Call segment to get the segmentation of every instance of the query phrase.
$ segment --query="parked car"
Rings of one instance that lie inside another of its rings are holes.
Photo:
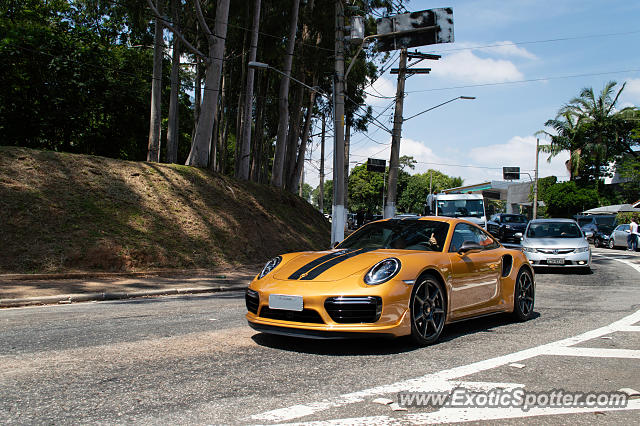
[[[593,242],[596,246],[596,237],[598,233],[606,235],[610,235],[616,225],[616,215],[579,215],[575,217],[578,224],[584,233],[589,232],[593,233],[593,237],[588,238],[588,241]]]
[[[522,241],[522,249],[531,264],[535,267],[539,266],[550,267],[578,267],[586,270],[590,269],[591,259],[591,250],[585,235],[575,221],[571,219],[537,219],[529,222]]]
[[[607,233],[603,231],[599,231],[595,233],[594,234],[592,238],[593,243],[596,248],[603,247],[608,247],[609,245],[609,241],[611,233],[611,232]]]
[[[487,230],[502,242],[511,241],[519,242],[526,228],[528,221],[525,215],[515,214],[499,213],[492,216],[487,223]]]
[[[612,232],[608,239],[607,247],[611,249],[618,247],[628,248],[628,237],[630,233],[630,224],[621,224],[616,227]]]

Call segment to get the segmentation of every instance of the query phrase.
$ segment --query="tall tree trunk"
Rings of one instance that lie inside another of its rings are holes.
[[[251,115],[253,95],[254,77],[254,68],[249,68],[247,72],[247,77],[245,91],[245,101],[243,117],[240,157],[239,178],[245,180],[249,179],[250,167],[250,155],[252,122]],[[251,41],[249,52],[248,62],[252,62],[256,60],[261,2],[261,0],[254,0],[254,6]]]
[[[216,137],[217,149],[216,148],[217,154],[216,158],[215,171],[222,174],[224,173],[224,165],[226,152],[223,147],[225,142],[225,124],[228,119],[226,112],[228,101],[227,90],[228,92],[228,78],[227,76],[228,72],[225,67],[223,69],[220,103],[220,110],[218,113],[218,128]]]
[[[150,124],[148,146],[147,161],[154,162],[158,162],[160,157],[161,121],[161,100],[162,78],[162,63],[164,46],[163,39],[163,25],[160,18],[156,18],[155,23],[152,85]],[[157,6],[158,12],[162,13],[162,0],[157,0]]]
[[[261,173],[261,169],[264,163],[263,160],[263,146],[264,132],[263,128],[264,124],[264,111],[266,100],[268,73],[263,73],[261,80],[258,86],[256,106],[256,119],[255,132],[253,132],[253,150],[251,168],[251,180],[257,183],[260,179]]]
[[[320,171],[319,194],[319,200],[318,200],[320,212],[324,214],[324,168],[325,146],[325,139],[326,123],[326,119],[325,114],[321,114],[322,118],[321,143]]]
[[[309,138],[313,108],[315,101],[316,92],[310,90],[309,101],[307,107],[301,141],[300,145],[298,149],[297,158],[291,180],[290,185],[292,192],[297,192],[301,187],[300,183],[304,167],[307,143]],[[313,85],[317,85],[317,79],[314,74]]]
[[[195,0],[196,10],[200,24],[207,34],[209,46],[208,53],[208,59],[205,76],[205,88],[200,116],[196,130],[196,134],[186,164],[199,167],[206,167],[208,162],[213,124],[216,117],[220,84],[220,79],[225,43],[230,0],[217,0],[215,27],[215,34],[211,33],[206,24],[199,5],[199,0]]]
[[[179,138],[179,105],[178,101],[179,83],[180,53],[180,40],[174,33],[173,38],[173,44],[171,78],[171,86],[169,112],[167,144],[167,157],[166,159],[168,163],[176,163],[178,150]],[[179,0],[171,0],[171,5],[174,24],[175,28],[180,30]]]
[[[304,100],[304,88],[300,85],[296,85],[294,92],[292,106],[290,109],[289,128],[285,158],[285,163],[284,167],[285,175],[285,188],[296,194],[297,190],[291,186],[296,165],[296,159],[298,151],[298,144],[300,137],[300,133],[302,122],[302,107]],[[297,77],[303,77],[300,73]]]
[[[291,73],[293,56],[295,45],[295,40],[297,28],[299,5],[300,0],[293,0],[286,54],[283,66],[283,70],[284,74],[280,80],[279,101],[279,116],[278,129],[272,174],[271,184],[277,187],[283,187],[283,182],[284,164],[289,113],[288,108],[289,77]]]

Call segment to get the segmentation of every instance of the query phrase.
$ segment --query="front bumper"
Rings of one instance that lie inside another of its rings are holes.
[[[329,282],[321,282],[302,284],[298,281],[280,280],[271,279],[269,283],[252,283],[249,288],[252,299],[247,301],[248,312],[246,316],[250,326],[259,331],[268,333],[313,338],[339,338],[360,337],[368,335],[379,335],[400,336],[410,334],[409,303],[412,287],[400,280],[393,279],[388,282],[375,286],[354,283],[347,286]],[[269,298],[271,294],[303,296],[303,311],[289,311],[269,308]],[[341,299],[361,301],[355,308],[364,310],[369,309],[364,300],[379,300],[381,305],[375,315],[369,316],[346,311],[353,306],[336,307],[335,298]],[[354,315],[355,322],[348,322],[349,314]],[[336,309],[343,309],[339,314]]]
[[[571,267],[590,267],[591,263],[591,252],[590,250],[586,252],[559,254],[535,252],[524,252],[529,262],[532,266],[557,267],[564,267],[562,268]]]

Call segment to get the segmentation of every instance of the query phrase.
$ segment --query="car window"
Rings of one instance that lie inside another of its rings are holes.
[[[570,222],[541,222],[539,223],[531,223],[527,230],[527,238],[578,238],[582,237],[582,233],[576,223]]]
[[[526,223],[527,221],[525,216],[521,215],[515,215],[511,214],[513,215],[504,215],[502,216],[503,222],[508,223]]]
[[[457,252],[465,241],[471,241],[484,247],[484,249],[493,249],[499,247],[499,245],[491,236],[481,229],[469,224],[461,223],[455,227],[449,250],[449,252]]]
[[[375,249],[389,249],[436,251],[443,251],[444,245],[450,225],[444,222],[433,220],[406,220],[392,220],[367,224],[355,232],[336,247],[342,249],[358,249],[362,248]]]
[[[585,225],[593,223],[592,222],[592,218],[588,218],[584,217],[583,218],[579,218],[578,217],[577,222],[581,227]]]
[[[616,218],[615,216],[604,216],[602,217],[597,217],[595,218],[595,222],[600,225],[614,226]]]

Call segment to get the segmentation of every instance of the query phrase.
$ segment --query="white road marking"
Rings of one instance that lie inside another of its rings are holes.
[[[269,411],[251,416],[250,418],[255,421],[261,421],[280,422],[293,420],[329,409],[360,402],[370,397],[397,393],[403,391],[432,391],[451,390],[452,381],[483,371],[532,358],[537,356],[551,354],[555,351],[625,329],[640,320],[640,309],[634,313],[609,325],[580,334],[576,336],[509,354],[445,370],[420,377],[342,395],[307,404],[301,404]],[[518,409],[519,417],[530,415],[531,410],[528,414]],[[465,385],[472,386],[474,382],[466,382]]]
[[[640,400],[629,400],[626,407],[605,408],[599,407],[577,407],[573,408],[535,407],[525,412],[518,408],[443,408],[436,412],[408,414],[401,418],[397,418],[386,416],[378,416],[340,419],[303,423],[304,425],[319,426],[386,425],[429,424],[452,423],[530,417],[589,413],[598,412],[609,412],[625,410],[640,410]]]
[[[608,358],[623,358],[640,359],[640,350],[615,349],[607,348],[568,347],[561,347],[548,352],[547,355],[568,356],[585,357]]]
[[[640,273],[640,265],[637,264],[624,259],[613,257],[608,256],[600,254],[593,253],[592,255],[604,258],[611,260],[615,260],[619,262],[623,263],[633,268]]]

